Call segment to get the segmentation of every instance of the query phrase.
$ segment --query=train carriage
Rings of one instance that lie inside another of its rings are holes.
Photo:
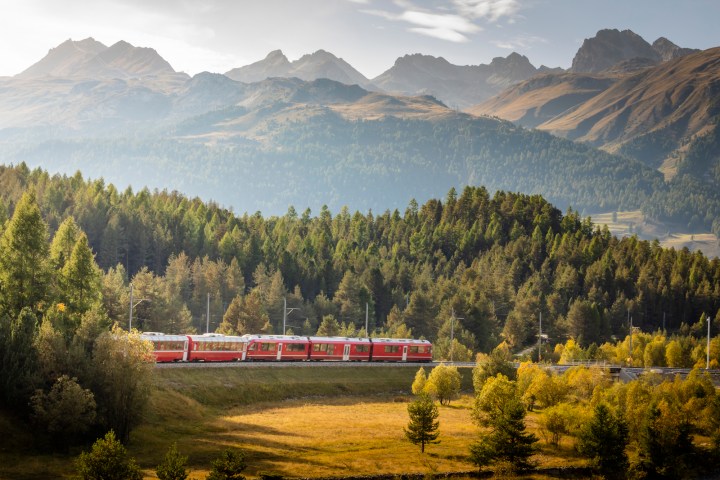
[[[185,335],[171,335],[158,332],[146,332],[141,334],[140,338],[146,341],[150,341],[153,345],[154,349],[153,354],[155,358],[156,362],[168,362],[187,361],[188,343],[188,337]]]
[[[245,360],[246,352],[247,342],[243,337],[235,336],[227,336],[220,334],[205,334],[201,335],[188,335],[188,348],[187,361],[240,361]]]
[[[247,343],[247,350],[246,359],[250,361],[298,361],[307,360],[310,352],[310,343],[307,337],[284,335],[244,335],[243,337]]]
[[[372,361],[401,362],[428,362],[432,361],[432,345],[428,340],[405,339],[373,338],[372,341],[373,346],[372,351]]]
[[[311,360],[353,361],[370,361],[372,344],[369,338],[332,337],[309,337],[309,340],[312,345],[310,355]]]

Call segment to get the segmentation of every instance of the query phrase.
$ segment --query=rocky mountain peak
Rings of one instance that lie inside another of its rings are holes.
[[[45,57],[40,60],[24,71],[16,76],[20,77],[63,76],[70,76],[84,63],[96,55],[108,49],[108,47],[90,37],[80,41],[76,41],[69,39],[49,50]]]
[[[660,56],[663,61],[667,61],[701,51],[697,49],[685,48],[680,47],[665,37],[661,37],[653,42],[652,47]]]
[[[573,59],[571,72],[583,72],[594,73],[602,71],[620,62],[634,58],[644,58],[653,61],[661,61],[661,57],[650,44],[641,37],[630,30],[605,29],[598,31],[595,37],[585,40]]]

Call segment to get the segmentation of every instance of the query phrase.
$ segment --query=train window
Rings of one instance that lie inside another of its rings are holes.
[[[301,344],[286,344],[286,351],[305,351],[305,345]]]
[[[361,352],[359,353],[365,352],[369,352],[369,345],[356,345],[356,352]]]
[[[417,346],[410,346],[410,350],[409,348],[410,353],[418,353],[419,349],[419,347]]]
[[[398,352],[399,350],[399,346],[395,345],[387,345],[386,347],[385,345],[384,351],[387,353],[391,353]]]
[[[261,343],[261,351],[275,351],[275,345],[277,344],[271,343]]]
[[[252,343],[248,348],[249,351],[255,351],[257,348],[257,343]]]

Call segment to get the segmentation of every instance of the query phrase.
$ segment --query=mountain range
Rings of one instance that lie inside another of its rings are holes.
[[[682,169],[683,158],[693,143],[715,129],[720,111],[720,48],[712,48],[704,51],[681,49],[665,39],[660,39],[651,46],[632,32],[613,32],[610,37],[627,40],[625,49],[608,47],[608,34],[599,32],[596,45],[587,39],[575,58],[571,72],[549,75],[540,75],[515,85],[497,96],[469,109],[472,114],[497,116],[527,127],[538,128],[569,139],[585,142],[608,151],[632,156],[655,168],[660,168],[669,179]],[[621,60],[613,66],[598,72],[598,67],[608,65],[607,61],[588,61],[602,48],[612,51],[612,60]],[[622,51],[627,55],[645,54],[652,57],[619,58],[616,54]],[[589,72],[579,72],[583,67]]]
[[[682,152],[666,141],[665,132],[678,129],[672,141],[682,142],[715,131],[718,49],[694,52],[660,38],[652,46],[631,32],[602,31],[581,46],[570,71],[534,67],[526,57],[515,53],[485,65],[455,66],[441,58],[417,54],[400,57],[389,70],[369,80],[341,59],[321,50],[291,62],[279,51],[272,52],[262,61],[221,74],[205,72],[191,77],[176,71],[154,50],[120,42],[108,47],[92,39],[64,42],[18,76],[0,78],[0,162],[36,164],[60,173],[76,171],[116,183],[175,189],[214,200],[242,211],[283,212],[287,206],[369,209],[403,208],[414,197],[422,201],[468,184],[541,194],[562,208],[572,206],[588,213],[641,208],[659,220],[680,223],[694,229],[720,229],[720,199],[713,188],[716,161],[701,152],[715,152],[708,140],[698,149],[686,142],[689,154],[699,156],[690,175],[664,183],[656,153]],[[491,115],[567,137],[566,141],[483,115]],[[480,106],[460,112],[458,107],[484,100]]]

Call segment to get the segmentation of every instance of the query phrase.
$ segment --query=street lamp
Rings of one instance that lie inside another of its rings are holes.
[[[134,284],[130,283],[130,291],[129,314],[129,324],[128,331],[129,333],[132,329],[133,309],[138,305],[144,301],[150,301],[147,299],[141,299],[135,303],[133,296],[134,290],[133,285]]]

